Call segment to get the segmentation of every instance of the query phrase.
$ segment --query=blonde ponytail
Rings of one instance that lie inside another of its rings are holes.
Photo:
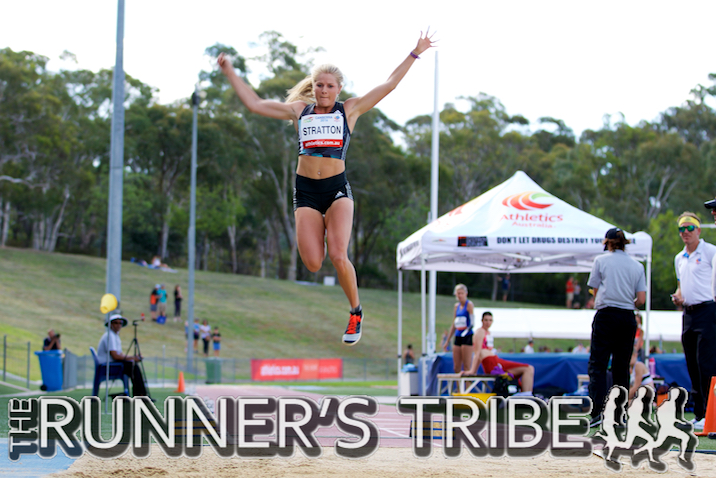
[[[309,75],[292,88],[287,91],[286,103],[298,101],[303,101],[307,103],[315,103],[315,97],[313,93],[313,81],[312,76]]]

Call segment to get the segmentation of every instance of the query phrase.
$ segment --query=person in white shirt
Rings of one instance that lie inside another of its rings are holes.
[[[532,354],[534,353],[534,349],[533,347],[534,343],[532,339],[531,338],[528,342],[528,344],[524,347],[523,352],[524,353],[528,354]]]
[[[707,407],[711,377],[716,376],[716,304],[714,300],[713,282],[715,246],[700,239],[701,221],[695,213],[685,212],[677,219],[679,234],[686,247],[675,256],[674,262],[678,287],[672,297],[673,304],[683,308],[683,318],[682,341],[687,367],[692,384],[692,396],[694,403],[694,429],[703,429],[705,413]]]
[[[120,315],[111,315],[106,321],[107,330],[100,340],[97,349],[97,359],[100,364],[106,364],[109,358],[109,362],[122,362],[124,367],[124,374],[128,376],[132,379],[132,392],[133,396],[148,396],[147,390],[140,366],[138,364],[142,359],[140,355],[131,356],[125,355],[122,351],[122,344],[119,335],[120,330],[127,325],[128,320]]]

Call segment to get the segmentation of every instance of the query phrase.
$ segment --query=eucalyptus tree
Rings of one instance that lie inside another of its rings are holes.
[[[192,112],[188,106],[179,103],[172,105],[140,102],[132,105],[126,111],[126,125],[125,148],[129,154],[125,164],[133,174],[146,175],[150,180],[152,195],[152,206],[146,215],[146,221],[153,225],[157,235],[158,250],[156,252],[162,259],[166,258],[172,207],[182,179],[186,182],[186,178],[191,162],[191,146]]]
[[[79,217],[74,211],[81,209],[82,197],[91,197],[96,181],[94,164],[107,148],[106,122],[101,110],[106,109],[108,94],[106,74],[97,74],[85,70],[50,72],[46,69],[47,58],[28,52],[14,52],[7,49],[0,51],[0,165],[2,183],[13,182],[19,187],[14,187],[18,216],[31,230],[33,248],[54,251],[60,236],[71,237],[73,233],[61,232],[67,216]],[[7,196],[3,210],[4,230],[7,231],[9,198]]]

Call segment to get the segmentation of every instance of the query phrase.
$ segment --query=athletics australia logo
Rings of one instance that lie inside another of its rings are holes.
[[[524,211],[539,210],[547,208],[553,205],[553,202],[549,202],[553,196],[544,192],[529,191],[511,195],[503,199],[502,204],[509,207]],[[539,201],[547,201],[545,202],[537,202]]]
[[[606,467],[614,471],[622,471],[621,456],[630,457],[632,467],[638,468],[645,459],[651,469],[658,472],[668,471],[668,466],[661,458],[671,450],[672,445],[677,445],[679,449],[678,464],[687,471],[694,471],[693,454],[698,442],[693,432],[693,425],[683,419],[683,412],[688,392],[679,387],[669,389],[667,398],[654,412],[653,408],[654,391],[647,387],[639,388],[633,401],[626,410],[627,396],[627,389],[615,385],[610,391],[603,410],[603,421],[600,428],[592,438],[594,444],[603,445],[601,452],[595,450],[595,454],[604,458]]]

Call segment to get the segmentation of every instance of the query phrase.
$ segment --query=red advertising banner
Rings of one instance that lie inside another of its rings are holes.
[[[342,378],[342,359],[338,358],[332,359],[252,359],[251,364],[252,380],[257,381],[300,380],[316,380]]]

